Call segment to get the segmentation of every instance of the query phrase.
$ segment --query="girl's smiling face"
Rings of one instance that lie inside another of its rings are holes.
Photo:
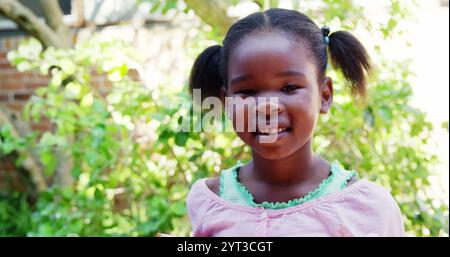
[[[276,136],[276,141],[271,143],[264,143],[260,140],[267,136],[260,131],[254,132],[248,131],[248,111],[252,106],[235,110],[235,115],[243,115],[245,132],[237,132],[238,136],[247,144],[251,146],[254,152],[266,159],[283,159],[306,147],[310,147],[311,140],[319,113],[326,113],[331,105],[332,99],[332,83],[330,77],[319,78],[316,65],[312,56],[308,51],[303,41],[295,42],[278,33],[263,32],[249,36],[237,45],[230,54],[228,66],[228,87],[225,94],[230,97],[255,98],[257,110],[266,110],[265,106],[261,106],[257,99],[265,98],[268,103],[270,97],[276,97],[278,103],[275,107],[278,113],[276,124],[280,131]],[[266,115],[263,111],[256,113],[259,118]],[[240,120],[233,117],[233,124],[236,130],[236,120]]]

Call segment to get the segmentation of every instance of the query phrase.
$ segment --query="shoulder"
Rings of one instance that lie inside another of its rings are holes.
[[[233,171],[245,165],[240,162],[239,160],[235,165],[227,169],[222,170],[219,176],[218,177],[210,178],[206,179],[205,183],[206,183],[207,188],[215,194],[219,196],[220,196],[220,192],[221,182],[222,184],[221,178],[224,178],[225,182],[226,185],[227,183],[225,181],[229,181],[230,178],[233,178],[232,173]]]
[[[354,176],[350,178],[347,183],[347,186],[351,185],[360,180],[355,176]]]
[[[389,190],[382,186],[377,183],[367,180],[363,180],[365,181],[365,185],[362,189],[368,194],[366,195],[372,197],[375,199],[377,199],[381,201],[395,201]]]
[[[358,179],[354,177],[348,181],[349,188],[353,188],[348,191],[343,195],[345,198],[359,200],[369,203],[369,202],[382,204],[383,203],[395,203],[395,200],[391,194],[389,190],[382,186],[377,183],[370,181],[366,179]]]
[[[350,190],[346,191],[338,201],[342,204],[343,211],[346,208],[345,212],[350,211],[356,211],[362,215],[385,217],[393,215],[400,215],[400,210],[396,201],[390,192],[384,187],[374,182],[364,179],[360,179],[353,183],[349,188]]]
[[[188,215],[194,234],[201,230],[202,226],[202,218],[211,203],[211,199],[207,195],[206,187],[205,182],[205,178],[198,180],[194,182],[187,196],[186,204]]]
[[[210,178],[205,178],[201,179],[194,183],[191,189],[191,192],[195,192],[200,191],[199,189],[203,188],[203,193],[209,194],[211,192],[220,197],[221,178],[225,176],[226,177],[228,177],[235,168],[240,166],[242,165],[238,160],[238,163],[234,166],[230,168],[221,171],[220,175],[218,177]]]
[[[384,187],[374,182],[364,179],[360,179],[351,186],[354,189],[347,191],[334,207],[341,219],[345,220],[347,225],[362,235],[369,234],[387,236],[404,236],[404,228],[402,215],[399,207],[396,201],[389,191]]]
[[[204,178],[200,179],[193,183],[187,196],[187,203],[188,207],[194,207],[206,203],[211,197],[207,196],[213,193],[217,195],[219,194],[220,188],[220,179],[221,178],[217,177],[215,178]]]
[[[202,178],[194,182],[190,188],[187,198],[188,204],[190,200],[193,200],[193,198],[197,198],[202,195],[204,195],[204,186],[206,178]]]
[[[191,222],[197,224],[202,214],[208,207],[212,203],[211,197],[208,197],[208,193],[207,188],[205,182],[208,179],[204,178],[200,179],[193,183],[189,192],[186,199],[186,204],[188,212]]]
[[[219,195],[220,189],[220,177],[216,177],[214,178],[210,178],[205,181],[208,188],[217,195]]]

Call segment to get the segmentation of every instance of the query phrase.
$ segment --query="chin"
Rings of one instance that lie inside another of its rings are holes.
[[[258,155],[262,158],[269,160],[280,160],[285,159],[292,155],[295,151],[286,151],[287,149],[280,147],[276,149],[268,147],[266,147],[262,149],[259,147],[252,147],[252,150]]]
[[[305,145],[308,140],[305,137],[303,141],[300,137],[295,137],[293,131],[289,129],[276,137],[276,138],[273,142],[265,143],[261,143],[261,136],[251,132],[245,132],[237,133],[240,138],[248,145],[252,148],[252,151],[261,157],[265,159],[272,160],[280,160],[285,159],[289,157],[293,154],[301,149]]]

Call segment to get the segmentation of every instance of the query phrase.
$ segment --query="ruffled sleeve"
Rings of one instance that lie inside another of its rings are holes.
[[[340,199],[340,203],[333,206],[340,219],[339,234],[343,236],[382,237],[400,237],[405,236],[404,224],[400,209],[393,197],[384,187],[372,182],[366,181],[365,185]]]
[[[383,221],[382,224],[384,226],[380,226],[379,235],[383,236],[394,237],[402,237],[406,236],[404,228],[404,224],[401,212],[399,207],[392,195],[384,188],[377,185],[378,189],[382,192],[378,192],[379,197],[380,195],[379,210],[380,220]]]
[[[193,184],[189,193],[188,194],[186,202],[188,213],[189,218],[192,228],[191,236],[201,236],[203,231],[202,226],[202,219],[204,214],[211,202],[211,200],[207,197],[203,191],[202,187],[202,183],[205,183],[204,179],[200,179]]]

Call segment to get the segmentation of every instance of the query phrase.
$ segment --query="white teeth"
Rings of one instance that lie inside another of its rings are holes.
[[[275,134],[280,133],[286,131],[286,128],[268,128],[266,129],[258,129],[258,131],[257,132],[261,134]]]

